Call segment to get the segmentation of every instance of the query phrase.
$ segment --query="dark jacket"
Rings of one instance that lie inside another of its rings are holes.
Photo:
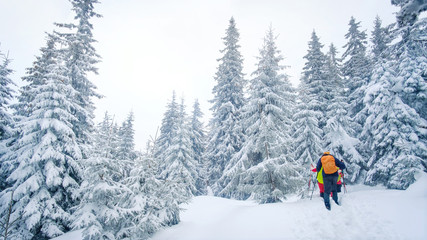
[[[344,170],[346,168],[345,164],[335,157],[333,156],[335,160],[335,165],[341,169],[342,170]],[[318,173],[322,167],[321,157],[318,161],[317,165],[316,167]],[[325,171],[322,171],[323,175],[338,176],[338,171],[332,174],[327,174],[323,172]]]

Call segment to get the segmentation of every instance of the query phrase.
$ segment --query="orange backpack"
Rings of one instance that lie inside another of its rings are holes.
[[[332,174],[336,172],[337,172],[337,167],[335,164],[335,159],[332,155],[328,154],[325,153],[321,158],[321,162],[325,173],[328,174]]]

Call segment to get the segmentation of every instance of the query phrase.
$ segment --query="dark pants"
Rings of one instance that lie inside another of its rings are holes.
[[[332,199],[336,202],[338,201],[337,188],[337,184],[338,176],[333,174],[331,175],[325,174],[323,175],[324,187],[324,199],[325,205],[330,205],[330,201],[329,196],[332,191]]]

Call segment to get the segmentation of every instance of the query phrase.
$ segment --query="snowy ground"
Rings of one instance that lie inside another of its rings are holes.
[[[347,186],[348,192],[339,196],[342,201],[342,206],[332,205],[332,211],[327,211],[321,198],[316,196],[311,200],[307,199],[274,204],[259,205],[249,201],[237,201],[208,196],[197,197],[189,204],[183,207],[188,210],[181,213],[181,223],[173,227],[159,231],[152,240],[249,240],[320,239],[340,239],[344,240],[375,239],[394,239],[427,240],[427,174],[423,174],[418,181],[405,191],[389,190],[377,187],[357,186]],[[55,239],[56,240],[81,240],[81,231],[76,231]]]

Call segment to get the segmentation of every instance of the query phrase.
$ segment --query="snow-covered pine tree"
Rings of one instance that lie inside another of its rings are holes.
[[[271,26],[264,40],[264,44],[260,51],[258,59],[257,70],[253,73],[254,77],[251,82],[249,102],[243,107],[246,133],[246,139],[241,150],[237,153],[229,163],[221,179],[226,185],[220,195],[238,198],[244,198],[248,197],[262,203],[278,202],[286,199],[286,195],[296,192],[302,184],[301,166],[290,157],[290,126],[292,110],[295,103],[295,91],[292,87],[286,75],[281,73],[284,67],[279,62],[284,59],[277,48]]]
[[[156,231],[164,225],[161,213],[162,210],[161,199],[159,199],[159,190],[165,187],[164,182],[156,178],[157,169],[154,161],[145,156],[142,158],[135,159],[130,175],[124,182],[127,187],[131,190],[128,195],[124,199],[129,210],[125,221],[127,221],[126,227],[122,229],[122,236],[131,239],[149,239]]]
[[[55,33],[48,35],[46,42],[46,46],[40,49],[41,55],[36,57],[36,59],[33,63],[32,67],[26,69],[26,75],[21,79],[27,84],[20,88],[20,92],[17,98],[19,102],[12,106],[15,111],[15,116],[18,120],[22,117],[29,116],[33,108],[31,103],[34,98],[35,97],[29,94],[31,88],[35,88],[39,85],[43,84],[44,78],[48,70],[47,66],[55,62],[53,54],[49,49],[53,49],[57,45],[63,41],[59,35]]]
[[[402,40],[394,46],[398,62],[396,66],[396,70],[399,82],[402,87],[401,97],[403,101],[411,107],[415,109],[422,118],[427,120],[427,50],[427,18],[423,18],[416,22],[411,26],[404,29],[400,29],[400,33],[402,37]]]
[[[28,84],[20,87],[18,96],[17,97],[18,102],[10,106],[14,109],[14,116],[15,121],[19,121],[29,116],[34,108],[33,103],[35,96],[32,89],[37,88],[41,85],[43,85],[47,74],[49,74],[49,67],[57,63],[57,52],[53,51],[62,41],[61,37],[55,33],[47,35],[46,42],[46,46],[41,48],[40,51],[41,55],[36,57],[36,59],[33,63],[32,67],[26,69],[26,75],[21,79]],[[16,157],[13,155],[14,151],[5,151],[12,154],[4,155],[2,160],[4,164],[1,169],[1,170],[9,172],[5,176],[9,176],[12,171],[16,168],[19,163],[16,161]],[[12,144],[19,138],[20,130],[21,129],[15,128],[13,135],[8,141],[7,146],[8,144],[11,150],[13,148]]]
[[[129,177],[124,182],[127,187],[131,190],[129,195],[124,196],[126,207],[128,211],[125,221],[129,221],[125,228],[122,229],[122,234],[130,239],[149,239],[156,231],[165,226],[170,226],[179,222],[179,208],[176,196],[173,183],[169,181],[159,179],[157,175],[158,171],[158,163],[154,156],[154,150],[155,146],[151,146],[147,148],[147,153],[135,160]]]
[[[200,119],[203,117],[203,113],[200,108],[200,105],[197,99],[196,99],[193,105],[192,118],[191,116],[190,130],[192,145],[192,149],[194,156],[194,158],[197,163],[198,178],[196,181],[196,187],[198,191],[198,195],[202,195],[207,194],[207,180],[208,182],[207,173],[207,165],[204,156],[206,145],[206,135],[203,124]]]
[[[339,61],[336,57],[337,51],[333,44],[331,44],[327,56],[327,78],[330,85],[331,92],[329,92],[331,98],[327,102],[327,118],[326,125],[323,130],[324,133],[323,140],[326,149],[332,153],[338,158],[345,161],[348,169],[347,171],[350,175],[350,180],[353,182],[357,180],[364,162],[362,157],[357,149],[360,145],[360,141],[355,136],[354,127],[352,127],[353,123],[351,119],[347,114],[348,104],[345,97],[344,82],[340,69]]]
[[[133,127],[134,123],[134,116],[133,112],[130,112],[120,128],[118,134],[120,139],[120,143],[118,147],[118,155],[119,159],[126,159],[133,160],[136,158],[134,138],[135,132]]]
[[[369,170],[366,176],[365,183],[370,185],[383,184],[389,188],[400,189],[406,189],[409,185],[415,181],[415,173],[421,169],[421,162],[427,158],[427,143],[421,139],[426,136],[427,131],[419,126],[419,124],[426,124],[427,122],[418,115],[416,111],[402,101],[399,95],[402,91],[402,87],[396,74],[393,70],[393,61],[383,61],[377,64],[372,76],[372,81],[368,86],[366,90],[365,105],[369,114],[362,133],[362,137],[366,140],[365,144],[372,150],[372,155],[368,163]]]
[[[360,31],[360,22],[356,22],[355,18],[351,17],[349,24],[349,29],[345,37],[348,42],[344,45],[345,51],[342,56],[343,62],[342,72],[346,79],[347,96],[350,106],[349,116],[354,117],[360,112],[363,107],[363,99],[364,89],[369,81],[369,79],[372,69],[366,50],[367,40],[366,41],[367,36],[365,31]],[[357,120],[358,123],[363,124],[365,116],[359,116]],[[355,130],[358,135],[362,129],[359,128]]]
[[[32,88],[35,88],[42,84],[49,70],[49,65],[56,64],[56,57],[54,53],[55,43],[60,41],[59,40],[58,36],[54,34],[50,34],[47,38],[47,42],[46,47],[40,48],[41,56],[36,56],[36,61],[33,62],[33,67],[27,69],[27,75],[21,78],[29,84],[20,87],[19,94],[17,97],[18,102],[10,106],[14,109],[14,117],[15,121],[19,121],[24,117],[29,116],[33,108],[32,104],[34,97]],[[3,155],[1,159],[2,165],[0,169],[0,175],[4,176],[4,180],[1,185],[2,185],[1,191],[8,184],[6,179],[10,174],[19,164],[13,150],[13,145],[19,137],[19,129],[15,127],[14,131],[8,140],[2,142],[3,149],[1,155]]]
[[[399,95],[404,103],[414,109],[421,118],[418,128],[426,132],[427,126],[427,69],[427,17],[419,18],[420,13],[427,10],[427,3],[420,1],[404,1],[399,5],[402,7],[397,17],[399,25],[398,32],[402,39],[393,46],[395,57],[398,61],[395,67],[398,84],[401,88]],[[419,142],[427,146],[427,135],[422,133],[419,137]],[[423,157],[421,162],[424,167],[424,171],[427,171],[427,158]]]
[[[115,116],[113,115],[111,118],[111,127],[110,125],[111,130],[109,142],[109,144],[111,151],[112,159],[118,159],[119,154],[120,138],[120,128],[118,125],[117,121],[114,120]],[[93,137],[94,145],[95,147],[99,142],[99,133],[98,135],[94,134],[95,136]],[[120,162],[119,164],[123,166],[126,163]],[[98,124],[97,129],[98,129],[103,125]],[[108,114],[108,112],[105,113]]]
[[[213,89],[214,99],[211,100],[212,105],[212,118],[209,124],[210,131],[208,137],[205,157],[208,162],[209,185],[213,188],[214,193],[221,191],[224,186],[216,184],[217,180],[222,176],[224,169],[234,154],[239,151],[244,140],[243,128],[240,126],[241,116],[241,109],[245,101],[244,94],[245,83],[243,71],[243,58],[240,52],[240,46],[238,43],[240,36],[234,18],[230,18],[229,25],[226,31],[226,35],[223,39],[226,47],[220,52],[224,55],[218,60],[220,63],[215,77],[216,85]]]
[[[42,60],[47,63],[39,73],[38,82],[25,90],[27,96],[31,96],[31,102],[25,102],[29,99],[23,97],[19,98],[21,106],[31,105],[31,111],[26,115],[22,116],[17,124],[20,134],[16,142],[12,147],[12,153],[8,158],[15,166],[7,180],[10,186],[1,193],[0,199],[2,208],[10,202],[10,194],[14,191],[13,200],[12,221],[18,218],[18,222],[11,230],[14,239],[42,239],[51,238],[62,234],[70,229],[69,217],[71,208],[75,205],[75,199],[82,176],[82,172],[78,161],[83,158],[71,124],[77,120],[73,113],[82,109],[72,100],[78,94],[71,85],[67,70],[64,66],[65,61],[64,56],[52,43],[56,43],[56,35],[48,35],[48,46],[42,49],[42,56],[50,58]]]
[[[384,54],[386,49],[388,48],[391,41],[392,40],[389,31],[390,31],[390,27],[382,27],[382,21],[379,16],[376,16],[374,23],[374,28],[372,32],[371,31],[372,38],[371,36],[372,48],[372,62],[374,63],[378,62],[380,58],[385,58]]]
[[[163,168],[159,170],[161,171],[161,178],[169,182],[177,183],[177,188],[172,190],[177,192],[177,201],[180,203],[186,202],[193,196],[197,194],[196,183],[198,178],[197,165],[192,148],[192,144],[189,124],[187,115],[185,111],[184,99],[182,99],[177,116],[175,129],[173,129],[174,133],[171,134],[173,137],[169,146],[164,151],[164,159],[162,161]]]
[[[5,161],[2,157],[8,152],[8,148],[12,141],[14,121],[13,117],[9,111],[10,102],[14,97],[13,95],[14,91],[10,86],[15,85],[9,76],[13,71],[8,67],[10,60],[7,56],[3,55],[0,51],[0,192],[7,187],[6,179],[9,175],[11,170],[6,164]]]
[[[367,165],[368,171],[364,182],[371,185],[383,184],[390,188],[405,189],[415,181],[415,173],[421,169],[426,170],[427,166],[425,159],[427,159],[427,137],[425,112],[426,92],[425,74],[426,64],[426,19],[418,19],[418,15],[422,8],[412,8],[422,2],[407,0],[394,0],[393,3],[402,7],[397,17],[398,27],[393,33],[400,34],[400,41],[385,50],[385,56],[375,66],[371,83],[367,87],[364,100],[366,107],[362,110],[368,115],[361,137],[366,146],[371,152],[371,156]]]
[[[315,163],[318,159],[319,153],[321,153],[323,148],[321,140],[323,132],[318,126],[318,119],[323,115],[318,111],[316,111],[309,107],[310,99],[304,94],[309,91],[306,91],[305,83],[301,82],[298,88],[299,94],[295,112],[293,116],[293,121],[292,125],[293,133],[293,140],[294,158],[302,165],[308,169],[310,164]]]
[[[135,150],[134,136],[135,132],[133,127],[134,123],[134,115],[132,111],[128,115],[127,119],[123,122],[121,126],[118,130],[118,144],[117,149],[116,160],[122,162],[124,176],[128,176],[131,169],[132,163],[137,157],[137,154]]]
[[[69,76],[72,86],[77,92],[75,100],[82,110],[74,112],[76,120],[73,124],[73,129],[77,137],[77,140],[82,150],[83,156],[85,158],[89,157],[92,143],[92,135],[95,128],[93,120],[95,107],[92,98],[95,97],[102,97],[96,91],[96,86],[89,80],[89,74],[97,74],[97,69],[94,65],[99,62],[100,57],[97,53],[93,45],[95,41],[92,34],[93,26],[90,21],[94,17],[102,17],[94,11],[95,4],[100,2],[97,0],[69,0],[72,5],[72,9],[75,13],[75,18],[76,23],[62,24],[55,24],[64,29],[65,33],[61,33],[62,37],[66,40],[66,50],[67,57],[66,66],[69,71]]]
[[[308,44],[309,48],[307,54],[304,58],[308,61],[305,64],[298,90],[298,97],[297,106],[294,114],[292,127],[293,131],[293,140],[294,157],[300,164],[309,169],[309,165],[316,162],[323,149],[324,145],[322,141],[323,131],[320,127],[320,119],[324,119],[326,125],[326,110],[327,103],[321,103],[318,97],[319,91],[323,91],[322,87],[326,81],[326,56],[322,53],[321,49],[323,46],[314,30],[310,41]],[[322,101],[326,101],[324,97]],[[325,112],[321,112],[321,108]]]
[[[164,163],[164,155],[165,151],[171,144],[172,139],[175,137],[176,132],[176,128],[178,116],[178,105],[176,101],[176,95],[174,90],[171,101],[167,105],[167,109],[164,115],[160,129],[160,135],[155,144],[156,146],[155,153],[154,157],[160,161],[160,166],[159,170],[161,171],[165,168]]]
[[[307,54],[303,57],[307,60],[303,68],[302,78],[301,81],[305,82],[304,86],[306,87],[303,94],[306,94],[309,99],[310,109],[317,111],[321,114],[318,120],[318,126],[321,130],[326,125],[327,115],[327,108],[328,102],[331,98],[331,94],[335,89],[332,82],[327,78],[327,60],[326,55],[322,52],[323,44],[320,43],[320,40],[315,31],[312,32],[311,41],[308,43],[309,47]],[[317,155],[320,153],[313,153]],[[322,148],[324,146],[321,144]]]
[[[164,211],[163,215],[165,222],[167,226],[171,226],[179,223],[180,219],[180,210],[179,206],[181,197],[177,194],[181,194],[174,190],[179,187],[178,181],[174,181],[166,180],[162,179],[159,173],[160,172],[159,165],[160,160],[155,157],[155,153],[158,152],[156,143],[158,143],[156,135],[155,138],[148,141],[147,144],[147,150],[145,156],[153,161],[153,168],[157,169],[156,174],[156,178],[163,181],[163,187],[160,192],[159,198],[164,200]]]
[[[338,51],[333,43],[329,46],[329,49],[326,55],[327,61],[327,66],[326,73],[327,75],[329,88],[333,90],[332,94],[338,93],[343,94],[344,88],[344,81],[343,76],[341,70],[342,65],[341,61],[342,60],[337,57]]]
[[[114,146],[114,139],[117,133],[114,130],[114,124],[112,118],[106,113],[104,119],[99,125],[95,139],[96,144],[91,157],[85,160],[84,178],[80,188],[81,201],[74,211],[72,218],[72,227],[75,229],[83,229],[83,239],[87,240],[92,239],[122,239],[122,229],[126,228],[127,209],[123,205],[124,200],[121,198],[130,194],[128,188],[121,183],[124,180],[121,163],[113,158],[116,150]]]
[[[10,102],[13,98],[14,91],[10,86],[15,85],[11,79],[10,80],[10,75],[13,71],[8,66],[11,60],[0,51],[0,141],[3,141],[11,135],[13,123],[14,121],[10,112],[9,111]],[[0,148],[0,157],[2,151]]]

